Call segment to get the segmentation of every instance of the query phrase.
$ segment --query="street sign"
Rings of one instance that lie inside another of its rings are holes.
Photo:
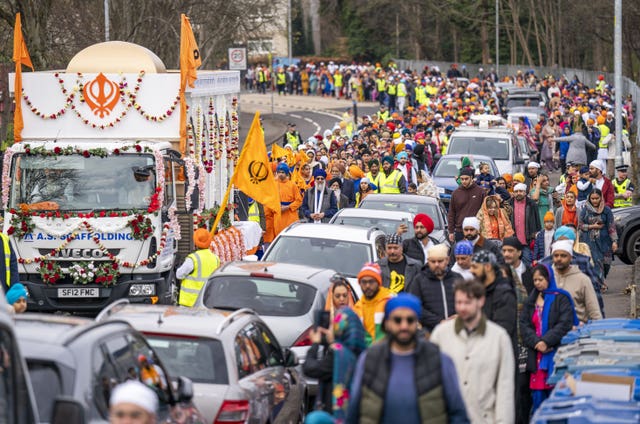
[[[246,52],[246,48],[242,47],[242,48],[238,47],[228,48],[229,66],[229,70],[247,70]]]

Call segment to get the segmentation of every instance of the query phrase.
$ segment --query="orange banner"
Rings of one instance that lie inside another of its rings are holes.
[[[185,95],[187,84],[193,88],[197,75],[196,69],[201,65],[200,53],[188,18],[183,13],[181,16],[181,32],[180,55],[180,73],[181,77],[180,92],[180,151],[184,156],[186,152],[187,128],[187,107]]]
[[[15,64],[14,96],[15,100],[14,123],[14,142],[20,142],[22,138],[21,134],[24,127],[21,104],[22,98],[22,65],[26,66],[34,70],[22,33],[21,18],[21,14],[17,12],[14,31],[13,60]]]

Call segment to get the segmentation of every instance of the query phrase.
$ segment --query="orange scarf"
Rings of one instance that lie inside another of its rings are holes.
[[[563,212],[561,221],[561,225],[572,224],[577,227],[577,209],[575,205],[574,205],[572,210],[571,211],[567,205],[566,206],[566,201],[562,199]]]

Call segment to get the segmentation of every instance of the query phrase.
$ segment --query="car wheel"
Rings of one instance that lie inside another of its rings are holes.
[[[620,257],[625,263],[629,264],[633,264],[640,254],[640,229],[636,229],[629,237],[624,247],[623,256]]]

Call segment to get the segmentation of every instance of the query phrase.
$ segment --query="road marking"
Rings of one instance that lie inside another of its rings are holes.
[[[299,115],[293,114],[289,114],[289,116],[290,116],[297,119],[304,119]]]
[[[307,117],[303,117],[304,120],[308,122],[312,123],[315,122],[311,119]],[[292,114],[291,116],[293,116]]]

